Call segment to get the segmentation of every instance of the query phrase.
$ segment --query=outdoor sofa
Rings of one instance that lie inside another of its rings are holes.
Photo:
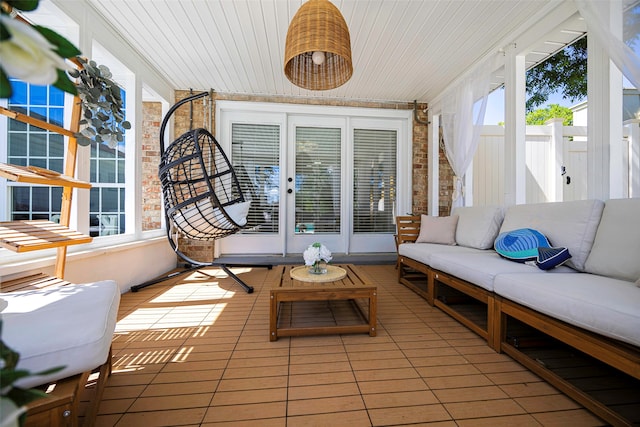
[[[498,352],[505,352],[613,425],[630,424],[629,420],[561,375],[538,353],[528,349],[543,348],[550,340],[619,372],[637,386],[640,375],[640,199],[592,200],[516,205],[507,208],[492,206],[456,208],[449,217],[397,216],[398,260],[398,280],[488,341],[489,346]],[[523,263],[504,258],[493,249],[497,237],[520,229],[533,229],[543,234],[552,246],[567,248],[572,257],[554,269],[542,270],[533,262]]]

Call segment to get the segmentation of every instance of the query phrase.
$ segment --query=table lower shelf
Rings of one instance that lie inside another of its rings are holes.
[[[368,311],[366,307],[366,303],[361,306],[359,301],[353,300],[334,300],[332,301],[308,301],[280,302],[278,309],[278,315],[275,332],[277,337],[341,334],[366,333],[375,336],[375,326],[370,326],[368,318]],[[271,338],[275,337],[272,333]]]

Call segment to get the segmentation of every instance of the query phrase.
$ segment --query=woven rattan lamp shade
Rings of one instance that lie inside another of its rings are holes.
[[[339,10],[329,0],[310,0],[302,5],[292,20],[289,27],[286,40],[284,70],[287,77],[292,83],[300,87],[312,90],[326,90],[339,87],[349,80],[353,72],[351,54],[350,37],[347,25]],[[324,52],[324,63],[316,64],[312,58],[313,52]]]

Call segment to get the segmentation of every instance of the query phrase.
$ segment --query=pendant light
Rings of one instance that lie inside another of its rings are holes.
[[[353,72],[349,31],[345,21],[339,10],[329,0],[310,0],[302,5],[290,23],[286,39],[284,70],[287,77],[292,83],[300,87],[311,90],[326,90],[339,87],[349,80]]]

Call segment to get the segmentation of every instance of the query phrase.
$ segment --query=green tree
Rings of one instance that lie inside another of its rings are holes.
[[[546,103],[552,93],[560,91],[565,99],[573,101],[585,98],[587,94],[587,38],[584,37],[528,71],[526,76],[527,94],[526,108],[528,112],[532,112],[537,107]]]
[[[552,93],[559,91],[566,100],[574,101],[586,98],[587,94],[587,37],[583,37],[572,44],[527,72],[526,80],[527,88],[527,96],[526,107],[528,112],[532,112],[535,108],[546,103]],[[624,14],[623,38],[632,49],[636,49],[640,42],[640,5],[636,4]]]
[[[526,125],[543,125],[548,120],[554,118],[563,118],[563,125],[568,126],[572,126],[573,122],[573,113],[571,109],[555,104],[551,104],[543,108],[529,112],[526,116]]]

